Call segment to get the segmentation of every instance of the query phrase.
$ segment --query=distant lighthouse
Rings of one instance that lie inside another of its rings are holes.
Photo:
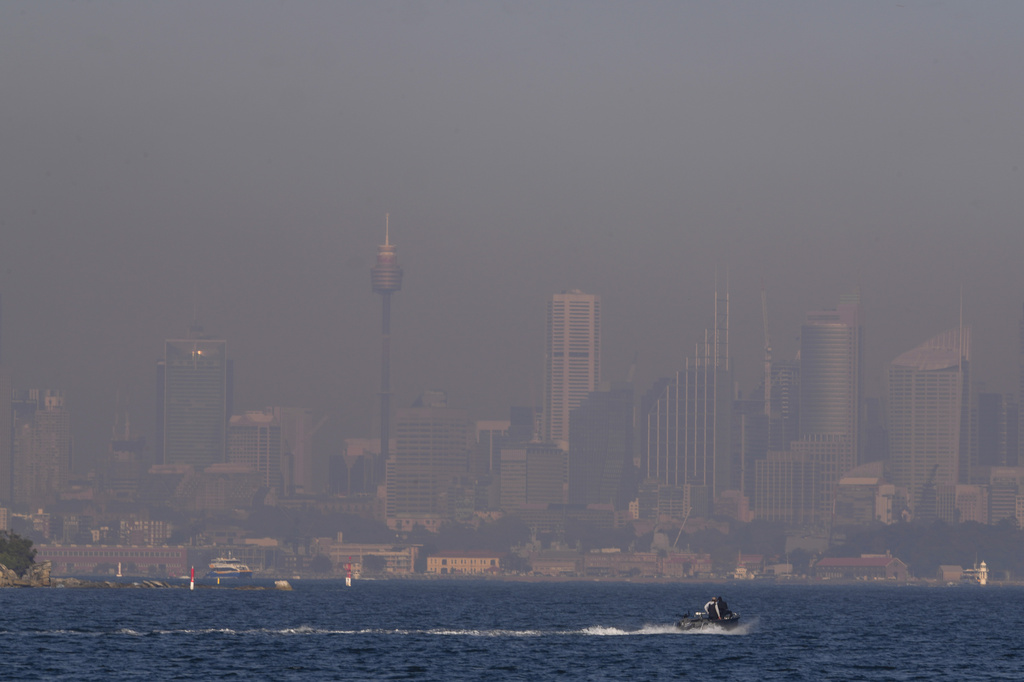
[[[386,213],[385,243],[377,248],[377,263],[371,270],[371,282],[373,291],[382,295],[382,341],[381,364],[380,409],[380,456],[374,468],[375,480],[376,485],[384,481],[386,464],[389,454],[390,373],[390,317],[391,295],[401,289],[403,271],[399,266],[397,260],[396,247],[389,242],[389,217]]]

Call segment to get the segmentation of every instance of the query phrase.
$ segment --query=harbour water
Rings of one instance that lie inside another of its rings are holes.
[[[1024,588],[993,585],[986,587],[901,587],[885,584],[788,585],[754,581],[708,584],[694,583],[423,581],[356,581],[350,589],[341,581],[294,581],[294,591],[213,589],[0,589],[0,678],[18,680],[483,680],[651,680],[676,678],[750,680],[1014,680],[1024,679]],[[698,609],[712,595],[722,595],[744,620],[737,630],[681,633],[672,625],[684,612]]]

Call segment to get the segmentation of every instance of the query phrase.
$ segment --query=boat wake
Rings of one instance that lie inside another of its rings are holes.
[[[750,634],[757,622],[757,618],[753,620],[736,626],[728,630],[716,627],[709,627],[684,631],[672,624],[646,624],[637,629],[626,629],[614,627],[594,626],[583,630],[583,634],[598,636],[626,636],[649,635],[715,635],[719,636],[726,635],[730,636]]]
[[[518,629],[471,629],[449,628],[409,629],[370,628],[356,629],[336,629],[318,628],[306,625],[279,629],[271,628],[238,629],[226,628],[172,629],[142,630],[124,627],[108,631],[78,630],[32,631],[31,635],[36,636],[49,634],[78,635],[91,637],[104,636],[146,637],[163,636],[283,637],[302,636],[361,635],[409,636],[525,638],[559,636],[567,637],[576,636],[586,637],[672,635],[745,635],[750,633],[757,623],[756,619],[729,630],[706,628],[698,630],[681,631],[673,624],[646,624],[636,629],[597,625],[580,629],[558,630]]]

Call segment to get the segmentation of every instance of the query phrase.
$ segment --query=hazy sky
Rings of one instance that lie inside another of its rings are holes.
[[[373,434],[378,399],[380,299],[370,290],[369,273],[388,213],[406,283],[393,302],[393,405],[407,405],[424,388],[441,388],[477,418],[505,418],[509,404],[540,403],[545,299],[552,292],[576,287],[602,296],[605,377],[621,378],[639,351],[638,390],[680,366],[712,321],[715,271],[729,272],[733,358],[744,394],[759,381],[762,338],[760,287],[764,280],[776,358],[792,357],[803,316],[860,286],[866,319],[868,391],[878,395],[885,363],[931,335],[957,324],[962,285],[965,321],[974,326],[974,374],[992,390],[1016,390],[1016,330],[1024,292],[1024,2],[965,2],[642,2],[18,2],[0,2],[0,290],[3,296],[3,359],[20,387],[63,387],[68,393],[82,459],[105,449],[119,393],[141,433],[152,439],[156,367],[165,339],[185,335],[197,297],[200,322],[227,342],[236,367],[236,408],[309,405],[331,416],[330,438]]]

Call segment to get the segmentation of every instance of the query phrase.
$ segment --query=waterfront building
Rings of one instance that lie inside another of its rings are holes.
[[[452,574],[465,575],[494,575],[502,573],[502,561],[507,553],[482,550],[463,550],[461,551],[443,551],[432,554],[427,558],[427,566],[426,573],[432,575],[448,575]]]

